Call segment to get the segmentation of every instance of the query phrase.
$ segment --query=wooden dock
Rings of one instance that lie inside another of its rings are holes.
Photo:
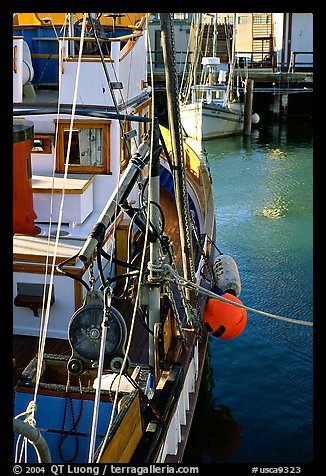
[[[310,95],[313,91],[313,73],[311,70],[303,71],[276,71],[271,68],[262,67],[258,68],[237,68],[234,73],[236,88],[239,93],[243,95],[244,89],[242,81],[246,80],[254,80],[254,86],[253,93],[257,112],[260,113],[260,107],[266,108],[276,117],[284,117],[290,114],[294,103],[299,102],[293,97],[299,95],[301,104],[300,109],[308,114],[311,114],[311,106]],[[166,97],[165,76],[163,71],[154,71],[154,88],[157,94],[157,110],[161,112],[161,116],[166,110]],[[179,83],[183,74],[179,73]],[[305,106],[301,103],[303,98]],[[293,108],[298,110],[298,105]],[[291,95],[291,101],[288,99]],[[263,100],[264,104],[260,104]]]
[[[313,82],[313,72],[309,71],[286,72],[278,71],[273,71],[272,68],[257,68],[247,69],[241,68],[237,68],[234,72],[235,77],[253,79],[257,83],[261,83],[273,85],[273,84],[306,85],[312,86]],[[165,73],[160,71],[155,71],[154,76],[155,90],[157,86],[159,90],[165,89]],[[182,74],[180,73],[180,79]]]

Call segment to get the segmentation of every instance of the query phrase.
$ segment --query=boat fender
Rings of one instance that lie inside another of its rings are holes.
[[[234,295],[237,297],[241,294],[241,283],[239,274],[237,266],[233,258],[228,255],[222,254],[214,260],[213,267],[213,274],[215,279],[215,283],[221,291],[229,293]]]
[[[251,119],[252,123],[255,124],[259,123],[260,119],[260,115],[259,117],[258,113],[253,113]]]
[[[225,302],[212,298],[207,301],[203,315],[203,322],[209,333],[213,336],[225,340],[230,340],[240,335],[246,326],[247,320],[247,314],[246,310]],[[239,304],[243,303],[235,296],[224,292],[223,297]]]

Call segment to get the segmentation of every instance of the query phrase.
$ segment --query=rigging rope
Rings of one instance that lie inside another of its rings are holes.
[[[58,235],[60,231],[60,227],[58,223],[57,236],[55,242],[54,255],[51,268],[49,288],[47,303],[46,302],[46,286],[48,274],[48,268],[50,257],[49,251],[47,253],[46,258],[44,278],[44,287],[41,316],[39,346],[38,350],[37,369],[35,390],[34,394],[35,408],[36,411],[36,399],[42,365],[46,334],[48,324],[50,307],[51,293],[53,281],[55,257],[57,252],[58,240]],[[63,60],[63,53],[52,19],[50,20],[59,45],[59,75],[58,79],[59,83],[58,94],[57,116],[55,132],[55,148],[57,147],[58,135],[58,124],[61,100],[62,70],[60,66]],[[50,248],[53,213],[53,206],[55,167],[56,165],[54,161],[52,172],[52,192],[50,198],[50,214],[47,244],[47,250],[51,249]],[[64,26],[67,18],[67,14],[64,21]]]
[[[51,293],[54,277],[55,265],[63,213],[63,207],[65,192],[65,185],[67,177],[72,136],[73,123],[76,107],[78,86],[83,45],[86,20],[86,15],[84,12],[81,37],[81,46],[78,59],[75,85],[71,119],[68,142],[63,181],[62,194],[59,212],[57,230],[53,254],[49,286],[49,290],[47,297],[46,309],[44,309],[46,297],[46,286],[44,286],[44,290],[40,328],[39,345],[37,359],[37,363],[33,401],[30,402],[25,413],[27,417],[24,421],[28,422],[32,427],[36,425],[35,415],[37,407],[36,402],[41,375],[47,331],[51,302]],[[48,247],[50,243],[50,231],[52,220],[52,197],[51,195],[50,214],[50,220],[48,238]],[[47,268],[49,261],[49,252],[46,259],[45,284],[47,279]],[[60,98],[61,74],[61,68],[59,68],[59,100]],[[27,439],[25,436],[21,452],[25,445],[25,452],[26,456]],[[59,48],[59,66],[60,64],[60,57],[63,61],[62,52]],[[58,102],[58,117],[59,115],[60,99]],[[25,414],[21,414],[14,418],[18,418]],[[17,441],[17,448],[19,443],[20,436]],[[58,137],[56,133],[56,139]],[[17,457],[17,449],[16,450]]]
[[[114,418],[114,410],[117,405],[121,381],[128,357],[131,345],[135,323],[136,320],[138,303],[140,295],[140,290],[142,283],[140,278],[138,282],[136,295],[130,327],[128,340],[126,346],[125,355],[119,373],[117,386],[110,419],[107,431],[102,443],[96,462],[98,462],[100,459],[108,441]],[[149,179],[149,188],[151,181],[151,175],[153,154],[154,122],[154,97],[151,106],[151,115],[152,121],[151,126],[150,155],[148,167]],[[146,244],[148,239],[150,213],[147,213],[146,222],[146,227],[144,241],[145,244],[143,250],[140,267],[139,275],[142,276],[144,272],[146,252],[147,248]],[[153,68],[150,54],[151,82],[153,92],[154,90]],[[150,39],[148,34],[147,36],[147,40],[149,44],[149,52],[150,50]],[[146,31],[148,28],[148,20],[146,17]],[[150,203],[148,200],[148,207]],[[100,387],[100,380],[99,385]]]
[[[115,96],[113,87],[110,80],[104,57],[100,43],[97,35],[95,26],[92,17],[90,13],[88,13],[89,18],[94,36],[100,55],[101,60],[108,85],[116,112],[118,115],[119,111],[119,106],[117,100]],[[119,119],[119,124],[121,129],[124,142],[128,152],[129,158],[131,157],[131,153],[130,146],[125,136],[125,122]],[[111,46],[111,56],[112,54],[112,44]]]

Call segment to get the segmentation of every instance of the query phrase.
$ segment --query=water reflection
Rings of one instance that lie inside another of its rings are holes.
[[[234,419],[230,407],[221,403],[217,404],[213,397],[214,379],[213,381],[209,351],[207,354],[201,387],[191,430],[183,460],[184,464],[197,463],[213,463],[227,459],[234,455],[241,440],[241,427]]]
[[[217,225],[216,244],[222,251],[230,254],[236,259],[242,282],[242,299],[246,305],[279,315],[310,321],[312,317],[313,282],[312,278],[313,140],[311,123],[291,122],[290,117],[287,122],[263,123],[257,132],[248,138],[240,137],[205,142],[213,182],[214,204]],[[312,457],[312,332],[305,327],[252,315],[245,336],[231,344],[211,343],[212,360],[211,364],[216,382],[202,390],[186,454],[188,463],[239,463],[258,462],[284,464],[310,462]]]
[[[286,213],[288,210],[288,206],[285,197],[281,196],[282,195],[277,195],[274,201],[268,204],[261,210],[260,214],[265,217],[271,219],[278,219],[284,217]]]

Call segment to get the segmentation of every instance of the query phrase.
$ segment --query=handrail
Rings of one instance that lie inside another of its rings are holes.
[[[290,61],[288,67],[288,72],[290,72],[291,70],[292,74],[295,70],[295,67],[301,65],[308,65],[312,66],[313,64],[313,62],[311,61],[307,62],[303,61],[299,62],[296,61],[296,56],[299,55],[313,55],[313,52],[301,51],[291,51],[291,56]]]
[[[130,39],[134,39],[142,36],[142,33],[132,33],[130,34],[117,37],[103,38],[98,38],[99,41],[108,42],[114,42],[125,41]],[[70,41],[68,40],[76,41],[80,41],[81,37],[77,36],[72,36],[70,37],[58,37],[59,40]],[[94,37],[88,37],[87,35],[86,40],[89,41],[96,41],[98,40]]]

